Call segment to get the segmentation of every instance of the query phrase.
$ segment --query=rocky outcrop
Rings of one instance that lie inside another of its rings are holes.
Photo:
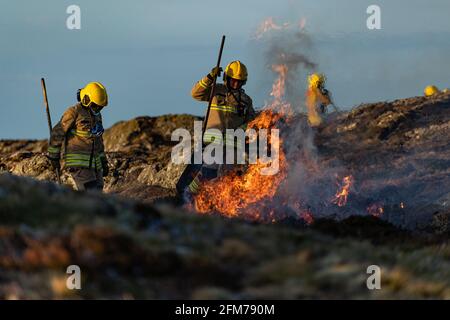
[[[189,115],[167,115],[158,117],[142,117],[117,123],[106,131],[104,137],[105,148],[108,154],[113,169],[110,177],[106,179],[106,192],[117,193],[140,200],[152,201],[156,198],[171,196],[175,195],[175,185],[185,166],[173,164],[170,160],[172,148],[176,143],[171,140],[172,132],[178,128],[184,128],[193,133],[193,122],[200,119]]]
[[[352,205],[340,211],[365,212],[370,205],[379,205],[383,207],[385,219],[406,228],[425,231],[436,230],[448,230],[450,194],[450,143],[450,94],[441,93],[428,98],[419,97],[361,105],[347,113],[331,114],[321,127],[315,131],[313,143],[317,151],[318,165],[321,169],[340,167],[353,176],[355,182],[350,195]],[[193,121],[198,118],[188,115],[168,115],[157,117],[142,117],[117,123],[105,132],[104,139],[111,170],[110,175],[106,179],[105,192],[149,202],[175,196],[174,186],[184,167],[170,162],[170,154],[175,143],[170,140],[174,129],[183,127],[193,131]],[[29,176],[42,180],[56,180],[48,162],[42,154],[46,147],[46,141],[1,141],[0,146],[0,170],[23,176]],[[288,143],[301,144],[306,142],[300,137]],[[297,121],[304,121],[304,117],[299,117]]]
[[[104,137],[105,147],[111,168],[110,176],[105,179],[105,192],[114,193],[145,201],[153,201],[157,198],[171,197],[175,195],[174,189],[178,178],[184,169],[184,165],[175,165],[170,162],[170,158],[172,147],[176,142],[171,142],[171,133],[177,128],[186,128],[193,133],[193,121],[200,118],[188,115],[167,115],[158,117],[140,117],[127,121],[120,122],[105,131]],[[44,154],[47,148],[47,141],[5,140],[0,142],[0,171],[7,172],[22,176],[27,176],[42,180],[49,180],[56,181],[56,177],[51,168]],[[66,180],[68,176],[62,175],[62,182]]]

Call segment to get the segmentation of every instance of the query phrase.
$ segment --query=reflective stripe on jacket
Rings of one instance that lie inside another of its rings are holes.
[[[72,153],[66,153],[64,156],[64,162],[66,167],[80,167],[89,168],[89,167],[91,163],[91,168],[97,168],[98,170],[102,168],[102,155],[93,156],[91,161],[90,154]]]
[[[252,99],[247,95],[243,89],[235,90],[230,90],[223,84],[216,84],[212,101],[209,117],[207,120],[206,129],[215,128],[223,132],[227,129],[237,129],[254,118],[255,114],[252,103]],[[212,87],[213,81],[208,75],[195,83],[192,89],[191,94],[193,98],[199,101],[208,102]]]
[[[213,132],[217,130],[209,130],[207,129],[204,134],[203,139],[204,143],[208,144],[211,143],[217,144],[234,147],[234,148],[239,149],[245,149],[245,140],[243,141],[235,140],[235,136],[233,135],[221,134],[217,132]]]
[[[74,129],[70,131],[71,134],[79,137],[92,137],[92,135],[89,131],[77,130]]]

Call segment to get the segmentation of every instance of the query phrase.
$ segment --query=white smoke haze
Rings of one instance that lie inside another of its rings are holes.
[[[195,207],[198,213],[217,213],[230,217],[236,217],[263,222],[295,221],[295,224],[311,224],[316,218],[331,218],[339,220],[354,215],[370,215],[388,219],[387,215],[382,213],[383,205],[376,193],[358,193],[358,189],[363,185],[363,181],[358,181],[358,175],[353,176],[352,171],[334,157],[328,159],[326,150],[317,150],[318,145],[326,147],[326,142],[318,140],[331,133],[317,135],[318,132],[325,133],[334,122],[333,118],[342,116],[336,112],[323,115],[323,121],[321,126],[313,128],[309,124],[305,106],[306,79],[312,72],[320,72],[318,63],[314,59],[314,48],[312,39],[302,24],[277,23],[272,19],[268,19],[252,39],[255,49],[255,61],[262,61],[267,73],[272,75],[272,90],[264,93],[269,97],[256,118],[248,124],[251,129],[280,129],[279,173],[265,179],[261,173],[261,163],[250,165],[243,171],[236,170],[203,184],[199,194],[195,196]]]
[[[372,124],[372,113],[368,111],[362,125],[353,121],[358,114],[352,113],[348,118],[345,113],[331,112],[324,115],[321,126],[312,128],[308,121],[305,105],[306,79],[310,73],[320,72],[320,66],[315,59],[313,40],[304,27],[300,28],[297,24],[276,22],[270,18],[251,41],[254,46],[254,61],[267,70],[261,78],[272,83],[271,90],[265,90],[260,96],[268,97],[257,117],[249,123],[249,128],[258,130],[265,129],[280,129],[279,173],[266,179],[260,173],[262,166],[258,163],[206,182],[195,197],[195,209],[198,213],[207,214],[216,213],[229,217],[269,223],[286,221],[295,225],[312,223],[319,218],[332,218],[338,220],[357,215],[373,216],[403,227],[411,227],[415,223],[412,218],[406,219],[404,207],[406,203],[412,203],[416,189],[424,186],[417,183],[400,188],[402,175],[411,173],[411,169],[379,173],[358,167],[358,159],[364,164],[372,165],[369,156],[378,159],[387,154],[375,154],[364,148],[356,150],[345,146],[356,139],[372,139],[370,131],[365,133],[366,125]],[[357,131],[349,133],[349,141],[343,132],[349,127],[356,127]],[[336,54],[334,63],[340,63],[340,57]],[[347,154],[345,150],[353,150],[354,154]],[[334,141],[342,145],[331,145]],[[262,80],[256,77],[250,81]]]
[[[305,28],[305,19],[297,24],[286,22],[277,24],[273,19],[269,18],[261,24],[254,38],[264,55],[265,65],[274,75],[274,89],[272,93],[272,101],[267,103],[263,109],[269,107],[284,112],[287,105],[291,112],[286,122],[280,123],[280,127],[284,150],[288,167],[287,179],[280,185],[277,195],[268,206],[274,209],[278,219],[291,218],[304,218],[305,211],[316,217],[323,217],[329,215],[336,215],[340,210],[336,210],[337,205],[333,203],[333,198],[340,187],[339,182],[344,176],[345,169],[339,164],[334,164],[333,168],[325,167],[319,162],[317,149],[314,142],[315,131],[308,125],[304,100],[306,88],[304,83],[309,74],[316,72],[319,67],[312,56],[313,42]],[[281,79],[283,89],[281,93],[274,92]],[[282,74],[284,70],[286,72],[284,79]]]
[[[298,112],[304,109],[304,90],[301,85],[308,74],[317,69],[317,64],[312,57],[311,51],[313,47],[313,43],[305,28],[305,20],[301,19],[299,23],[284,22],[277,24],[273,18],[268,18],[261,24],[253,38],[254,40],[253,45],[259,48],[254,52],[264,52],[263,59],[267,73],[271,73],[277,75],[274,71],[274,66],[283,65],[287,67],[286,84],[284,99],[293,106],[293,111]]]

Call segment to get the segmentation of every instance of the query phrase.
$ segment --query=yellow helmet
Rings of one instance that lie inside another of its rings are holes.
[[[439,90],[436,86],[432,85],[427,86],[424,90],[424,95],[428,97],[429,96],[431,96],[439,92]]]
[[[309,87],[312,88],[317,88],[325,83],[326,79],[325,75],[317,73],[313,73],[308,77]]]
[[[227,76],[228,77],[246,82],[248,77],[248,74],[246,66],[244,64],[237,60],[238,61],[233,61],[226,66],[224,74],[224,79],[225,81]]]
[[[92,82],[87,84],[84,88],[80,90],[80,100],[82,105],[86,107],[90,107],[92,103],[93,103],[99,106],[104,107],[108,104],[108,96],[105,87],[99,82]]]

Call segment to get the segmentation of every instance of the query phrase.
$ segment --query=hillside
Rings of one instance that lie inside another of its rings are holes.
[[[106,180],[105,193],[77,193],[48,181],[55,179],[45,155],[46,141],[0,141],[0,288],[0,298],[223,298],[450,298],[449,249],[448,244],[450,208],[450,94],[440,94],[429,98],[420,97],[361,105],[347,113],[331,114],[321,127],[304,135],[297,135],[296,124],[288,123],[284,149],[300,148],[310,142],[309,157],[298,157],[306,171],[295,187],[298,196],[305,200],[313,212],[314,221],[309,227],[295,219],[280,219],[269,225],[239,218],[231,219],[216,215],[199,215],[180,206],[174,187],[183,167],[170,164],[171,132],[179,126],[191,129],[195,117],[187,115],[172,115],[157,117],[141,117],[115,124],[105,132],[104,138],[111,171]],[[328,182],[335,172],[343,172],[354,178],[347,205],[340,207],[316,200],[333,194],[337,188]],[[79,264],[83,272],[83,290],[77,292],[65,290],[65,268],[70,264]],[[369,291],[366,287],[366,268],[373,263],[382,267],[382,290]],[[301,124],[305,117],[298,116],[293,121]],[[288,181],[280,193],[293,182]]]

